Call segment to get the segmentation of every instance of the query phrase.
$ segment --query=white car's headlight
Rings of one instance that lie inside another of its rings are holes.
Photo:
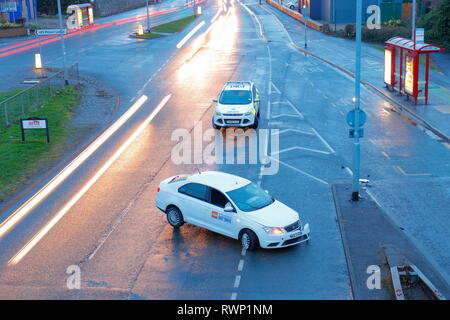
[[[263,227],[264,231],[269,234],[280,235],[285,233],[285,232],[282,228],[276,227]]]
[[[216,109],[215,113],[217,116],[221,116],[223,114],[217,110]]]
[[[255,110],[256,109],[252,108],[251,109],[247,111],[244,115],[247,116],[251,116],[249,115],[255,114]]]

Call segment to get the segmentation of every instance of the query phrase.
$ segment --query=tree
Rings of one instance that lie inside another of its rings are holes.
[[[37,7],[39,14],[54,15],[58,14],[57,5],[57,0],[37,0]],[[61,3],[63,15],[66,11],[68,6],[72,4],[86,3],[88,1],[86,0],[61,0]]]
[[[444,0],[442,3],[419,20],[418,25],[421,27],[425,28],[426,41],[443,46],[450,51],[450,0]]]

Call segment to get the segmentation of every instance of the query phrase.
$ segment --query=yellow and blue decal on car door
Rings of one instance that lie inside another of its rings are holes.
[[[222,221],[226,223],[230,223],[231,225],[231,218],[218,212],[214,211],[211,212],[211,216],[214,220],[215,219]]]

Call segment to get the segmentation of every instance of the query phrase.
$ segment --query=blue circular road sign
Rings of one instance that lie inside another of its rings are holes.
[[[349,126],[354,127],[355,127],[355,117],[357,111],[359,115],[359,127],[363,126],[366,122],[367,117],[365,112],[361,109],[353,109],[347,113],[346,120]]]

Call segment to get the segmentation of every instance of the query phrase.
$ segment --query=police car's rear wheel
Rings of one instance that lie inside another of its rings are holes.
[[[181,212],[178,208],[171,206],[173,207],[169,207],[166,212],[167,216],[167,220],[170,225],[175,228],[177,228],[181,227],[184,223],[184,221],[183,216]]]
[[[249,230],[245,230],[242,232],[241,239],[241,244],[243,249],[250,250],[248,251],[255,250],[258,246],[258,239],[256,235],[253,231]]]

